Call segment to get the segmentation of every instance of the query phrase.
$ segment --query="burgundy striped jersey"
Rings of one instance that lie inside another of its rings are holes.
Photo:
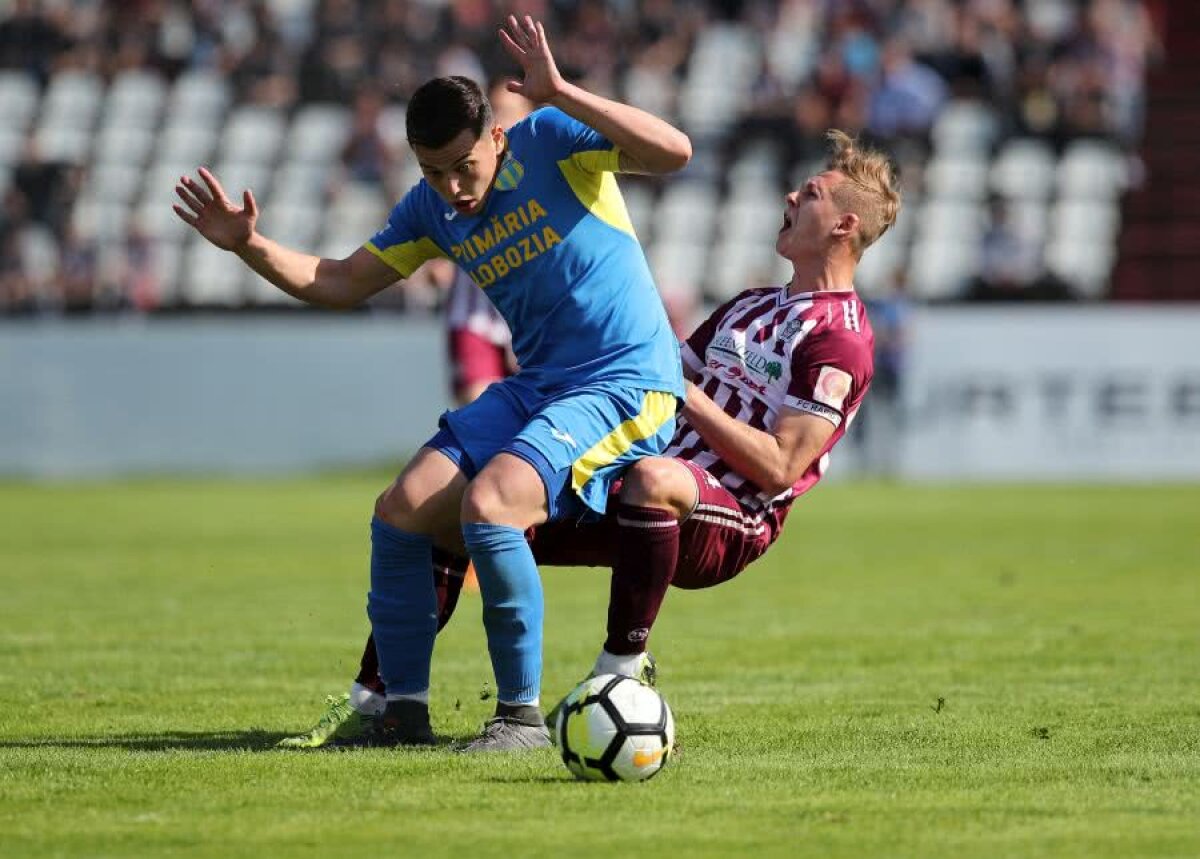
[[[709,473],[736,497],[743,510],[745,530],[775,539],[791,502],[818,482],[827,468],[830,450],[844,434],[868,389],[873,373],[873,334],[861,301],[853,291],[803,293],[789,297],[785,286],[743,291],[708,318],[680,347],[685,375],[730,416],[761,431],[771,432],[783,409],[799,410],[829,420],[836,428],[819,456],[790,489],[773,497],[736,472],[704,444],[699,434],[681,416],[675,437],[665,455],[689,460]]]
[[[511,347],[512,337],[506,322],[478,285],[462,269],[457,269],[455,278],[450,287],[446,309],[446,322],[449,330],[468,330],[498,347]]]

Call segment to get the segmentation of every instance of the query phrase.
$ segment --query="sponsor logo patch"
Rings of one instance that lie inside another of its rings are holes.
[[[627,635],[627,639],[631,642],[642,642],[646,640],[650,633],[649,628],[638,628],[630,631]]]
[[[849,395],[852,383],[852,377],[846,372],[831,366],[821,366],[813,396],[814,400],[838,410],[842,410],[845,399]]]

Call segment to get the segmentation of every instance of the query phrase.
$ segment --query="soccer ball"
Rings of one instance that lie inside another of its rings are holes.
[[[632,677],[607,674],[586,679],[565,698],[554,725],[554,735],[565,765],[577,777],[584,780],[639,781],[652,777],[666,765],[674,750],[674,721],[669,705],[655,689]]]

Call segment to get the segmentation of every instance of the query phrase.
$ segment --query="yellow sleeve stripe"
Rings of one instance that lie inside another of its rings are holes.
[[[619,150],[615,148],[607,151],[592,151],[577,153],[558,162],[559,167],[575,195],[590,213],[604,222],[636,239],[636,233],[623,200],[614,172],[619,161]]]
[[[419,240],[406,242],[380,249],[372,242],[365,243],[364,247],[398,272],[403,278],[408,278],[427,260],[439,257],[447,257],[447,254],[428,237],[423,237]]]
[[[650,391],[645,394],[641,410],[638,415],[625,421],[576,459],[572,466],[572,488],[578,494],[597,471],[614,463],[631,449],[635,443],[646,439],[658,433],[667,422],[673,419],[677,408],[677,401],[674,395],[658,391]]]
[[[592,150],[577,152],[571,155],[568,160],[572,161],[583,170],[594,173],[609,172],[619,172],[620,149],[614,145],[610,150]]]

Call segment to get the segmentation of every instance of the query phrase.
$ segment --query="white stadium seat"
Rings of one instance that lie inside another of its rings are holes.
[[[856,270],[854,283],[857,292],[864,296],[869,296],[883,294],[893,282],[896,274],[901,270],[905,262],[907,242],[901,235],[890,229],[865,252]]]
[[[21,160],[25,145],[25,139],[22,133],[0,128],[0,166],[13,164]]]
[[[1129,187],[1129,160],[1117,147],[1098,141],[1076,141],[1068,147],[1058,167],[1058,186],[1060,197],[1084,200],[1110,201],[1115,199]]]
[[[326,163],[338,160],[351,130],[351,118],[349,109],[334,105],[321,104],[306,106],[298,112],[289,129],[284,153],[290,161]]]
[[[1063,237],[1055,239],[1047,246],[1046,260],[1049,270],[1072,286],[1079,296],[1091,298],[1101,297],[1107,285],[1115,258],[1115,245],[1111,242],[1099,242],[1079,241]]]
[[[621,179],[621,190],[629,216],[639,239],[644,245],[655,237],[654,213],[655,207],[653,190],[641,182]]]
[[[87,192],[101,202],[129,204],[137,197],[146,175],[139,167],[117,162],[110,162],[95,165],[85,184]]]
[[[960,201],[943,201],[931,200],[910,214],[916,222],[916,232],[918,241],[941,241],[945,242],[958,241],[975,242],[981,237],[986,225],[986,211],[980,204]]]
[[[930,197],[943,200],[951,199],[976,201],[984,198],[987,192],[988,174],[988,163],[986,159],[970,155],[957,155],[955,156],[939,156],[927,165],[925,172],[925,190]]]
[[[719,84],[698,83],[686,85],[680,94],[679,111],[679,120],[688,131],[702,135],[709,135],[717,133],[725,129],[735,121],[742,102],[742,94],[733,88]]]
[[[243,163],[272,164],[282,149],[286,125],[282,112],[274,108],[252,105],[247,105],[235,109],[230,116],[221,137],[220,153],[223,160]]]
[[[269,197],[272,185],[273,171],[270,166],[255,162],[222,161],[213,168],[213,173],[221,183],[228,197],[239,206],[245,189],[251,190],[260,207],[265,199]]]
[[[192,305],[209,306],[238,306],[246,300],[246,287],[249,271],[241,260],[232,254],[217,248],[198,236],[194,236],[189,241],[184,252],[181,285],[181,295],[185,302]]]
[[[993,189],[1009,198],[1048,199],[1054,193],[1056,162],[1054,154],[1048,143],[1034,139],[1016,139],[1005,145],[998,154],[991,171],[991,184]]]
[[[770,141],[761,140],[743,149],[729,169],[728,181],[735,186],[747,182],[769,185],[775,185],[779,182],[782,156],[778,145]]]
[[[715,190],[706,183],[681,181],[667,187],[655,209],[654,220],[656,237],[667,240],[682,241],[704,244],[710,239],[715,225],[719,202]]]
[[[160,299],[163,304],[173,304],[181,298],[184,243],[175,239],[153,241],[152,252],[153,265],[160,285]]]
[[[181,240],[190,233],[190,229],[174,212],[170,203],[164,203],[158,200],[143,199],[135,208],[133,217],[149,236],[158,240]]]
[[[296,162],[288,161],[276,172],[272,196],[272,201],[279,201],[285,204],[295,202],[305,205],[319,205],[323,203],[329,183],[334,172],[329,165],[306,162]]]
[[[648,251],[648,259],[657,284],[666,289],[676,289],[698,286],[704,277],[708,248],[705,244],[682,241],[659,241]]]
[[[114,202],[101,198],[87,196],[77,200],[72,210],[71,221],[72,225],[81,235],[104,242],[120,242],[125,238],[131,215],[129,207],[125,202]]]
[[[996,132],[996,121],[992,110],[985,104],[976,100],[960,99],[948,103],[937,117],[931,130],[934,151],[939,157],[948,155],[986,157],[994,140]]]
[[[700,31],[688,68],[688,86],[718,87],[722,85],[735,94],[745,90],[760,68],[761,55],[757,36],[745,25],[726,22],[709,24]]]
[[[294,204],[266,205],[261,207],[259,230],[264,234],[286,246],[313,253],[322,227],[322,210],[315,206]]]
[[[168,124],[182,123],[192,125],[218,125],[230,100],[229,85],[214,72],[199,70],[184,72],[177,80],[170,94]]]
[[[761,237],[755,239],[747,237],[736,239],[726,239],[714,248],[709,257],[706,269],[706,277],[709,293],[719,301],[723,301],[748,288],[768,285],[776,281],[780,270],[778,259],[773,247],[773,240],[769,243]]]
[[[215,153],[219,133],[213,126],[173,121],[162,132],[158,146],[158,160],[187,164],[193,169],[208,162]]]
[[[40,126],[35,134],[35,144],[41,158],[48,161],[61,161],[77,164],[84,164],[92,145],[92,135],[88,128],[63,125]]]
[[[666,119],[672,119],[675,114],[675,84],[670,74],[650,65],[634,63],[624,76],[623,87],[624,98],[629,104]]]
[[[1061,200],[1052,208],[1051,219],[1055,238],[1087,243],[1112,243],[1118,235],[1121,220],[1119,208],[1114,202],[1076,200]]]
[[[151,129],[157,127],[166,97],[166,83],[157,73],[143,70],[127,70],[118,74],[110,87],[104,110],[104,121],[108,124],[115,124],[126,128],[133,127]]]
[[[63,127],[74,129],[89,129],[93,126],[99,110],[104,89],[103,83],[97,75],[87,72],[68,70],[55,74],[49,84],[42,102],[42,108],[39,124],[42,128]]]
[[[39,103],[39,92],[36,80],[30,75],[22,71],[3,69],[0,73],[0,116],[4,117],[5,130],[11,134],[18,135],[24,132],[30,125]]]
[[[129,126],[113,123],[106,123],[100,130],[94,142],[93,157],[98,163],[118,163],[135,168],[139,168],[146,163],[155,145],[155,137],[152,131],[134,126]]]
[[[719,226],[724,235],[729,238],[763,241],[769,236],[773,242],[775,236],[782,227],[785,207],[782,195],[777,200],[763,196],[756,198],[737,198],[720,211]]]
[[[358,234],[360,244],[385,225],[391,206],[382,189],[370,184],[347,182],[340,188],[328,211],[328,219],[331,224],[336,224],[339,231]]]
[[[917,299],[943,300],[961,297],[965,288],[978,269],[978,245],[967,241],[932,238],[916,242],[911,251],[907,277],[907,286],[910,295]]]

